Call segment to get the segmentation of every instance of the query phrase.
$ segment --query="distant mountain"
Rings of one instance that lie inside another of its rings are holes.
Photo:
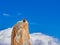
[[[32,45],[60,45],[60,41],[57,39],[47,35],[40,33],[32,33],[31,35],[30,33],[30,38]],[[12,28],[10,28],[0,31],[0,45],[10,45],[11,41],[11,34]]]

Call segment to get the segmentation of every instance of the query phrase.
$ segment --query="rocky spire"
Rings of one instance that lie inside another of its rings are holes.
[[[30,41],[30,37],[28,29],[28,23],[26,19],[22,19],[24,20],[17,22],[17,24],[15,24],[15,26],[13,28],[11,36],[11,45],[31,45]]]

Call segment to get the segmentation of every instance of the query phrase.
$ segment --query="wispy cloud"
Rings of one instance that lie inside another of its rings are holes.
[[[14,14],[10,13],[2,13],[1,12],[2,16],[13,17],[17,17],[22,16],[22,13],[12,13]]]
[[[6,13],[1,14],[4,16],[10,16],[10,14]]]
[[[40,26],[40,24],[35,22],[31,22],[28,24],[32,25],[36,25]]]

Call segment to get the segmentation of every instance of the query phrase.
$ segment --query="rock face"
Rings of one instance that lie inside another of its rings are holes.
[[[13,28],[11,36],[11,45],[31,45],[30,41],[30,37],[28,29],[28,22],[24,19],[21,21],[17,22],[17,23]]]

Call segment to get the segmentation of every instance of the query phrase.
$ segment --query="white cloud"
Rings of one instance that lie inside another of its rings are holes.
[[[4,13],[1,15],[6,16],[11,16],[7,13]]]
[[[30,35],[32,41],[32,45],[60,45],[59,40],[50,36],[40,33],[34,33]]]
[[[60,45],[60,41],[57,39],[47,35],[40,33],[32,33],[31,35],[30,33],[30,38],[32,45]],[[7,28],[9,29],[6,29],[2,31],[0,31],[0,45],[10,45],[11,38],[10,40],[11,36],[11,34],[12,28]]]

